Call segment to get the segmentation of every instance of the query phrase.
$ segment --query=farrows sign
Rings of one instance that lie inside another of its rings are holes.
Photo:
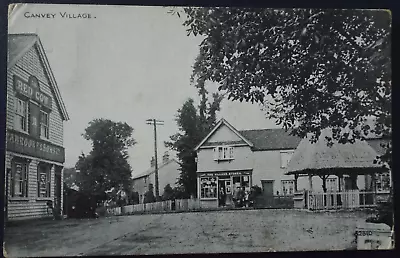
[[[47,142],[42,140],[35,139],[34,137],[12,130],[7,130],[6,137],[7,141],[6,146],[7,150],[22,154],[24,154],[35,157],[53,161],[64,163],[65,159],[65,153],[64,148]]]

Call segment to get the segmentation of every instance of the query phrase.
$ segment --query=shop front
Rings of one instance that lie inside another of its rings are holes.
[[[233,206],[233,199],[236,193],[240,188],[244,188],[245,191],[250,191],[252,183],[252,170],[246,170],[242,171],[230,171],[210,172],[198,173],[198,195],[200,199],[202,207],[208,207]]]

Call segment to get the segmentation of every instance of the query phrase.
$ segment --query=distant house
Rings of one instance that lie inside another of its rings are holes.
[[[171,159],[167,151],[163,156],[162,163],[158,165],[159,190],[160,195],[162,195],[164,191],[164,187],[168,184],[173,188],[176,184],[177,181],[180,174],[179,165],[175,159]],[[154,196],[155,194],[155,161],[153,156],[151,163],[150,168],[144,172],[133,177],[133,190],[139,193],[139,202],[143,203],[145,193],[153,186]]]
[[[295,179],[293,175],[285,175],[286,170],[294,152],[301,141],[300,137],[292,136],[283,129],[274,129],[238,130],[228,123],[225,119],[221,119],[213,129],[200,143],[195,149],[197,152],[197,163],[198,195],[203,205],[214,206],[218,206],[218,189],[225,189],[228,205],[231,200],[233,194],[238,187],[245,187],[245,190],[250,190],[251,186],[256,185],[261,186],[264,195],[270,196],[275,195],[293,195],[295,191]],[[375,139],[372,139],[367,142],[379,153],[383,150],[378,150],[380,141]],[[330,178],[327,182],[329,188],[335,188],[337,183],[335,178]],[[323,187],[315,176],[312,180],[316,190]],[[307,182],[300,182],[300,187],[305,187]],[[377,186],[384,185],[385,183],[378,181]],[[385,175],[381,179],[385,181]]]

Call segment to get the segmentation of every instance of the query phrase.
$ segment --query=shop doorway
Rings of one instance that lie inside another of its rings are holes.
[[[219,179],[218,182],[218,189],[219,193],[218,197],[219,201],[219,206],[228,206],[232,205],[232,190],[230,177],[226,179]]]
[[[263,179],[262,184],[263,195],[266,197],[272,197],[273,195],[273,185],[274,181],[272,180],[266,180],[264,181]]]

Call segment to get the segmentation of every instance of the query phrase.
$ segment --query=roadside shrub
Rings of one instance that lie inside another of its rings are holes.
[[[253,192],[255,197],[256,197],[262,194],[262,191],[261,187],[258,186],[258,185],[254,185],[252,186],[252,190]]]
[[[156,201],[156,199],[154,195],[153,191],[147,191],[144,196],[144,203],[151,203]]]
[[[383,223],[391,227],[392,229],[393,223],[393,197],[391,193],[387,201],[378,204],[377,210],[377,214],[375,217],[371,217],[367,218],[366,222],[375,223]]]
[[[167,184],[164,188],[164,192],[162,196],[162,200],[173,200],[174,198],[174,191],[170,185],[171,184]]]
[[[135,191],[136,192],[133,192],[131,193],[130,204],[136,205],[134,204],[139,204],[139,193]]]
[[[106,216],[107,210],[108,209],[104,206],[100,207],[99,206],[96,210],[96,212],[98,215],[104,217],[102,216]]]

